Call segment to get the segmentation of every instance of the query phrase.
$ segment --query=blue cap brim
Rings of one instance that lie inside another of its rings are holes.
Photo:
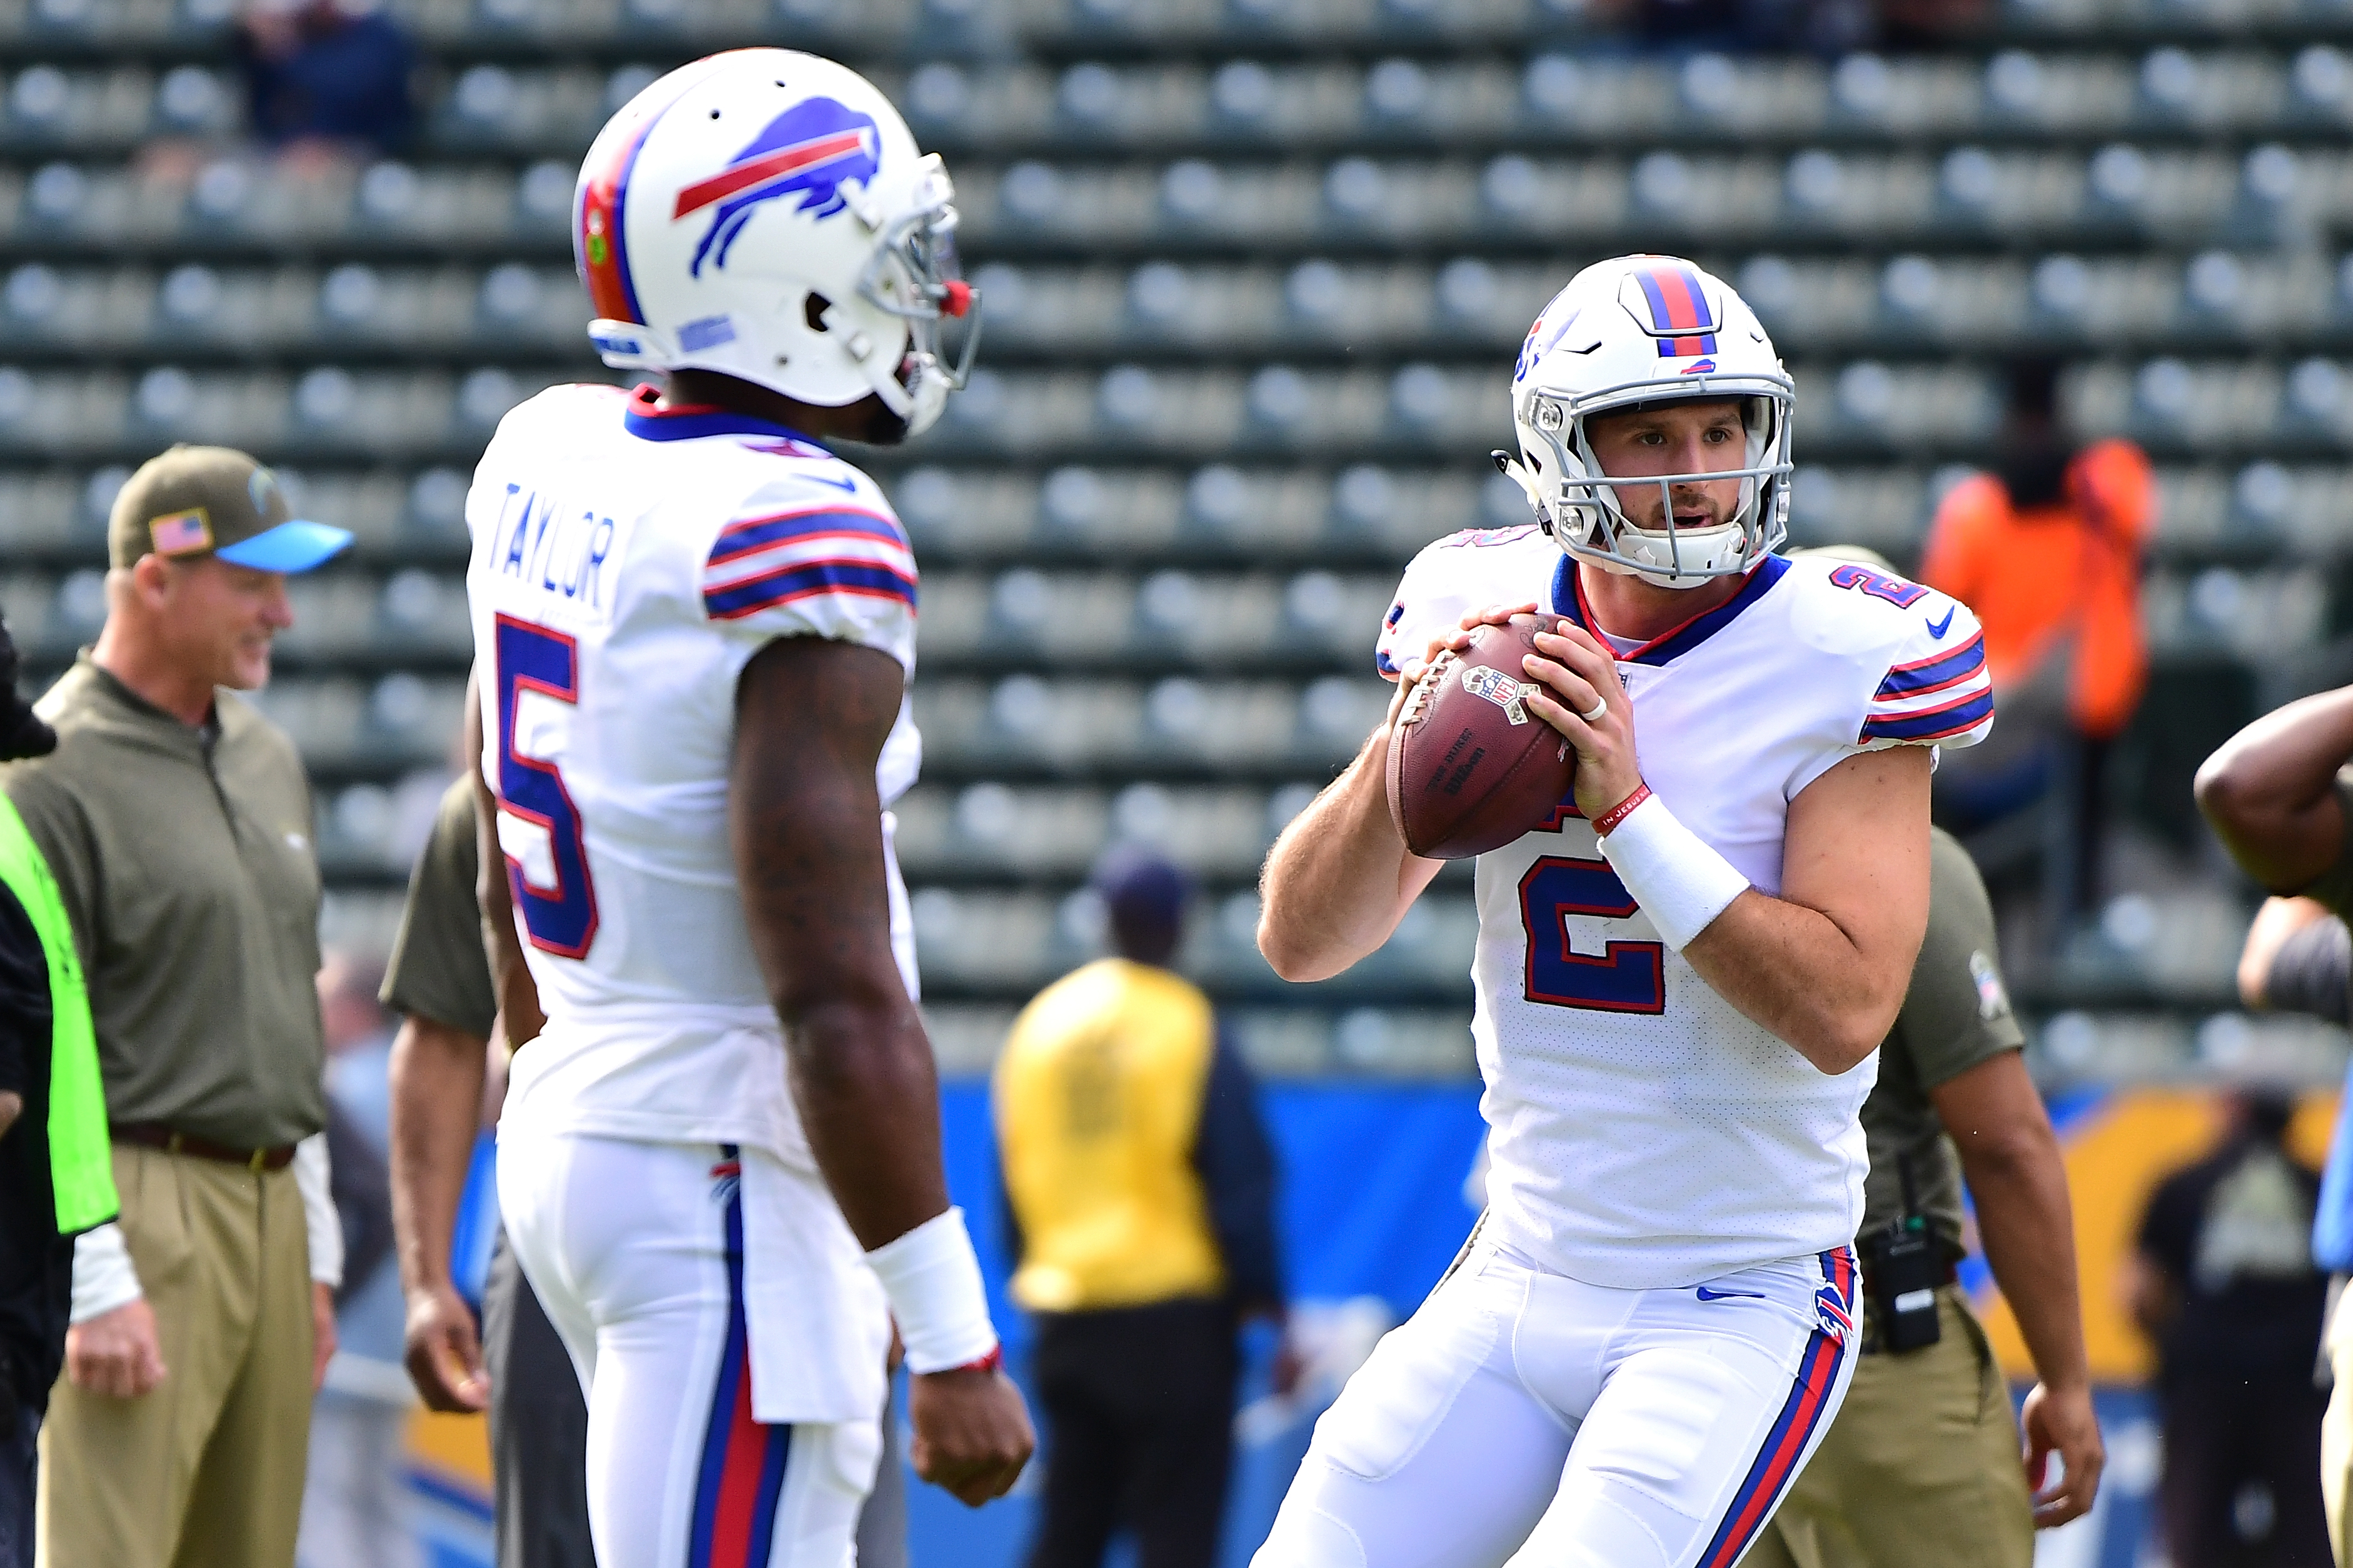
[[[354,536],[348,531],[311,521],[292,520],[215,552],[216,558],[246,568],[282,574],[301,574],[317,567],[351,544]]]

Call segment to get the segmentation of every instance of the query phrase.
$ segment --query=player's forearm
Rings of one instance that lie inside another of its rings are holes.
[[[2195,790],[2201,811],[2249,876],[2274,892],[2294,892],[2327,870],[2339,853],[2345,824],[2333,789],[2336,773],[2353,755],[2353,686],[2295,701],[2250,724],[2221,746],[2199,770]]]
[[[1710,987],[1826,1074],[1844,1072],[1863,1060],[1885,1038],[1899,1011],[1919,939],[1915,931],[1907,952],[1894,952],[1883,940],[1863,946],[1823,912],[1750,889],[1743,893],[1683,949],[1683,955]]]
[[[1409,855],[1388,816],[1386,778],[1388,731],[1375,733],[1342,776],[1286,827],[1270,854],[1263,874],[1258,942],[1261,952],[1281,978],[1294,982],[1321,980],[1341,973],[1381,946],[1435,870],[1435,865]]]
[[[784,1019],[792,1092],[818,1168],[860,1246],[871,1252],[944,1212],[950,1206],[942,1167],[935,1065],[917,1013],[893,975],[890,989],[830,997],[798,1006]]]
[[[1963,1162],[1987,1260],[2016,1320],[2040,1381],[2054,1389],[2079,1386],[2087,1381],[2070,1198],[2062,1153],[2046,1122],[1961,1142]]]
[[[389,1173],[397,1261],[405,1291],[438,1285],[448,1281],[451,1243],[477,1132],[487,1048],[483,1040],[431,1020],[411,1017],[396,1036],[390,1058],[391,1113]]]

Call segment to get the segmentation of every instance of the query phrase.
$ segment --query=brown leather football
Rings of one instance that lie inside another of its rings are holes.
[[[1499,847],[1550,822],[1556,808],[1572,794],[1577,758],[1567,740],[1525,706],[1525,697],[1540,689],[1525,678],[1522,662],[1542,624],[1535,616],[1518,615],[1506,626],[1485,625],[1473,630],[1468,649],[1440,652],[1401,709],[1390,741],[1387,778],[1390,816],[1411,854],[1429,858],[1464,859]]]

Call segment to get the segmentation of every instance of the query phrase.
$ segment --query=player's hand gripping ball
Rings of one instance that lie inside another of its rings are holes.
[[[1472,629],[1466,648],[1438,652],[1398,712],[1389,741],[1387,779],[1390,816],[1410,853],[1430,859],[1464,859],[1499,847],[1546,824],[1573,791],[1577,756],[1566,737],[1527,708],[1526,698],[1541,689],[1522,674],[1542,621],[1522,613],[1504,625],[1482,625]]]

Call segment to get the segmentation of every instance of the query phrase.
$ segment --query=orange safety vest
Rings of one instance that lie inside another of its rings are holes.
[[[2077,731],[2094,739],[2113,739],[2128,722],[2146,687],[2147,658],[2139,606],[2140,552],[2155,520],[2156,490],[2149,461],[2135,444],[2110,438],[2084,448],[2066,468],[2063,502],[2019,510],[1998,478],[1980,474],[1953,488],[1936,510],[1922,562],[1921,580],[1970,605],[1983,626],[1989,673],[1998,692],[2035,679],[2048,659],[2065,651],[2073,660],[2065,679],[2069,714]]]

